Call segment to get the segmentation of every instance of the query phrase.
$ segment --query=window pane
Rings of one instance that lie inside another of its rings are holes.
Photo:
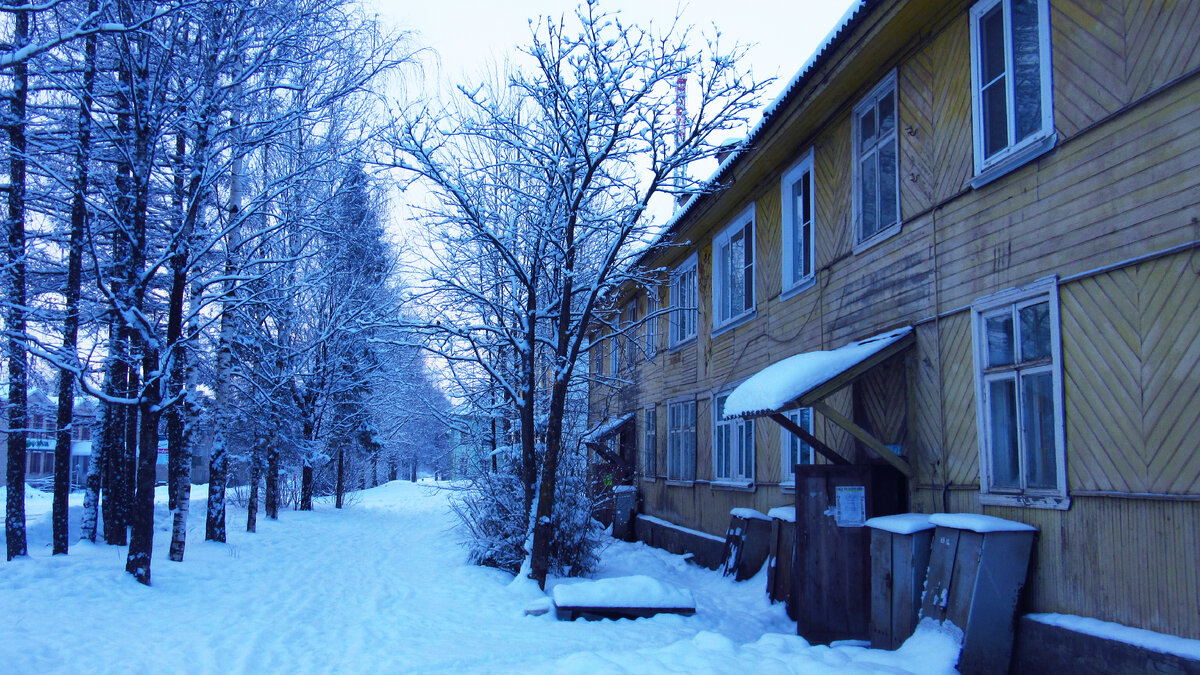
[[[800,184],[803,192],[802,215],[802,222],[807,223],[812,220],[812,215],[811,211],[812,199],[811,173],[805,172],[801,178]]]
[[[860,162],[860,185],[862,226],[861,238],[865,239],[875,233],[878,229],[878,203],[877,188],[878,180],[876,168],[876,155],[873,153]]]
[[[882,229],[898,222],[897,179],[897,166],[896,145],[894,140],[888,140],[881,145],[878,151],[880,178],[879,187],[880,215],[878,228]]]
[[[1029,487],[1054,489],[1057,485],[1055,427],[1052,377],[1050,373],[1039,373],[1021,377],[1022,395],[1022,409],[1027,483]]]
[[[860,152],[869,147],[873,144],[876,130],[875,121],[875,110],[871,109],[864,112],[859,118],[859,122]]]
[[[1011,314],[1007,313],[990,316],[985,319],[988,354],[988,363],[989,367],[1014,364],[1013,351],[1013,322]]]
[[[985,157],[989,157],[1008,146],[1008,129],[1007,96],[1005,89],[1005,80],[1001,78],[984,89],[982,94],[983,100],[984,153]]]
[[[896,121],[895,116],[895,106],[893,92],[895,90],[889,90],[889,92],[879,100],[878,105],[879,129],[878,134],[880,139],[886,138],[891,132],[895,130]]]
[[[980,71],[982,76],[981,84],[986,85],[1004,74],[1006,69],[1005,58],[1006,50],[1003,11],[1003,2],[998,4],[981,17],[979,30],[981,43],[980,53],[982,60]]]
[[[1019,309],[1021,338],[1021,360],[1026,361],[1051,357],[1051,338],[1049,305],[1047,301]]]
[[[1019,488],[1018,463],[1018,446],[1015,381],[1010,379],[990,381],[988,391],[991,440],[991,483],[995,487]]]
[[[754,255],[753,228],[748,224],[744,230],[745,234],[743,251],[742,294],[742,303],[741,310],[746,310],[754,305],[754,275],[753,271]]]
[[[1012,0],[1013,63],[1013,78],[1016,132],[1015,143],[1041,130],[1041,80],[1037,0]]]

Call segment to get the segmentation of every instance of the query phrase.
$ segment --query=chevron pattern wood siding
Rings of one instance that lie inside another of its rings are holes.
[[[966,64],[970,62],[969,20],[965,14],[951,24],[927,47],[930,60],[934,65],[933,90],[933,112],[929,161],[934,171],[933,190],[937,202],[958,194],[973,175],[973,154],[971,116],[971,89],[969,68],[946,66],[950,64]]]
[[[936,103],[934,93],[935,70],[931,49],[925,49],[917,53],[898,69],[897,90],[900,136],[900,156],[903,162],[900,167],[901,211],[902,217],[922,212],[933,205],[936,170],[932,163],[932,153],[930,147],[934,136]]]
[[[814,156],[814,193],[816,197],[817,228],[815,232],[818,269],[838,256],[851,250],[853,238],[851,221],[853,204],[851,163],[846,159],[851,156],[852,139],[851,126],[848,117],[844,117],[818,144]]]
[[[1200,494],[1200,379],[1196,369],[1200,359],[1200,333],[1195,308],[1200,307],[1200,252],[1189,252],[1065,285],[1061,291],[1064,379],[1070,485],[1071,489],[1166,494]]]
[[[1200,31],[1200,4],[1183,0],[1055,0],[1052,4],[1052,33],[1056,126],[1060,134],[1071,136],[1150,91],[1200,66],[1200,42],[1195,37]]]

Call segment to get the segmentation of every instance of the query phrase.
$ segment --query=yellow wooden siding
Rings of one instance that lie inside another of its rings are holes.
[[[1055,125],[1060,134],[1071,136],[1128,103],[1130,98],[1128,83],[1126,79],[1125,18],[1125,3],[1119,0],[1057,0],[1052,4],[1051,27]]]
[[[814,155],[814,168],[813,172],[816,220],[815,230],[817,267],[821,268],[839,256],[850,251],[853,243],[852,220],[852,175],[850,161],[852,142],[852,132],[849,116],[844,116],[818,141]]]
[[[1039,528],[1032,582],[1027,588],[1027,605],[1030,611],[1075,614],[1195,639],[1200,637],[1200,579],[1196,573],[1196,561],[1200,553],[1200,502],[1187,502],[1075,497],[1069,512],[1011,507],[984,507],[987,514],[1031,524]]]
[[[1127,76],[1133,99],[1171,80],[1200,66],[1200,42],[1195,38],[1200,32],[1200,4],[1190,0],[1156,0],[1152,1],[1128,0],[1125,5],[1126,47],[1128,53]]]
[[[946,466],[946,476],[950,485],[978,484],[979,472],[978,439],[976,419],[974,369],[972,353],[971,323],[969,313],[961,312],[941,320],[942,378],[945,414],[943,435],[944,445],[947,449]]]
[[[1121,270],[1062,287],[1060,302],[1066,432],[1069,449],[1067,467],[1070,487],[1075,489],[1140,492],[1147,491],[1141,408],[1141,340],[1138,316],[1137,287],[1134,270]]]
[[[931,144],[933,140],[934,120],[937,103],[934,90],[935,70],[931,50],[926,49],[918,52],[897,69],[897,96],[900,156],[902,161],[899,167],[902,217],[922,212],[934,204],[934,181],[938,171],[932,164]]]
[[[972,145],[969,19],[964,13],[933,39],[926,49],[934,68],[933,88],[934,112],[930,129],[917,129],[918,133],[929,133],[931,137],[929,162],[934,169],[933,186],[935,201],[939,202],[959,193],[973,174],[973,152]],[[901,119],[902,128],[907,123]]]

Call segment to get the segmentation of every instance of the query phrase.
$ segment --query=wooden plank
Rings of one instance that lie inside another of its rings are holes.
[[[921,618],[930,618],[940,623],[946,619],[952,579],[960,532],[956,529],[937,527],[934,532],[928,575],[923,595],[920,614]]]
[[[846,465],[851,463],[815,436],[808,432],[781,413],[773,413],[768,416],[785,429],[813,447],[814,450],[835,464]]]
[[[871,574],[870,635],[871,647],[878,649],[893,649],[894,622],[893,603],[894,591],[893,568],[893,533],[878,529],[872,529],[870,542]]]
[[[865,430],[837,411],[827,405],[822,401],[816,401],[812,403],[814,409],[850,433],[872,450],[880,457],[907,477],[912,477],[912,469],[904,459],[894,453]]]

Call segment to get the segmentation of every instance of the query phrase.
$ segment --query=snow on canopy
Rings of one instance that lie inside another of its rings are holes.
[[[763,412],[775,412],[810,391],[858,364],[911,333],[910,326],[856,341],[830,351],[821,350],[802,353],[786,358],[763,369],[738,386],[726,399],[723,417],[728,418]]]
[[[629,420],[633,417],[635,413],[631,412],[618,417],[610,418],[591,431],[587,433],[583,436],[583,442],[588,443],[598,442],[616,431]]]

